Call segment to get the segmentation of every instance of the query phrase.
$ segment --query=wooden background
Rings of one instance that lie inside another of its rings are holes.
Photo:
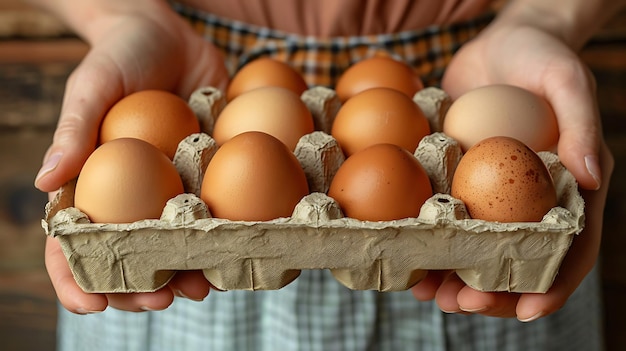
[[[47,351],[55,349],[56,300],[45,270],[43,259],[44,235],[39,223],[47,197],[35,189],[32,184],[43,154],[51,139],[58,115],[66,78],[88,48],[55,20],[23,5],[17,0],[0,0],[0,349],[9,351],[34,350]],[[605,303],[606,348],[611,351],[626,350],[626,333],[622,332],[626,324],[626,256],[623,252],[626,242],[623,226],[626,212],[626,134],[626,14],[620,14],[583,51],[582,56],[592,69],[598,81],[599,102],[603,116],[606,136],[616,158],[616,167],[607,204],[601,261]]]

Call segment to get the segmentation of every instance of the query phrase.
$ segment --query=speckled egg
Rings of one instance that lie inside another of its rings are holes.
[[[548,211],[557,205],[557,196],[553,180],[551,175],[539,156],[525,144],[518,140],[510,137],[497,136],[485,139],[476,144],[465,153],[461,159],[454,174],[451,189],[451,195],[463,201],[469,213],[472,218],[496,222],[539,222]]]

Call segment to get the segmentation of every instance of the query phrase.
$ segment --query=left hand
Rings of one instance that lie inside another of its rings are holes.
[[[479,292],[469,287],[452,272],[430,272],[428,277],[411,289],[418,300],[435,299],[442,310],[448,312],[467,312],[499,317],[516,317],[522,321],[531,321],[559,310],[597,262],[602,232],[603,211],[614,160],[603,139],[599,112],[595,97],[596,89],[594,77],[575,52],[555,36],[534,27],[499,23],[484,30],[478,37],[461,48],[450,64],[443,79],[442,87],[454,99],[473,88],[490,84],[510,84],[525,88],[546,98],[552,106],[557,116],[560,134],[558,153],[561,161],[577,180],[586,202],[586,225],[584,231],[575,238],[562,264],[558,275],[552,287],[544,294],[535,293]]]
[[[89,52],[74,71],[68,80],[58,125],[53,140],[35,184],[42,191],[53,193],[69,180],[76,177],[85,161],[95,148],[99,125],[107,110],[119,99],[134,92],[147,89],[159,89],[169,91],[187,99],[194,89],[203,86],[227,87],[228,73],[219,50],[200,36],[164,2],[150,1],[145,2],[92,0],[89,4],[80,3],[98,15],[88,20],[70,10],[69,17],[78,17],[67,21],[85,21],[81,27],[89,27],[84,34],[91,47]],[[75,281],[57,238],[47,237],[45,259],[46,267],[60,304],[69,311],[80,314],[100,312],[110,306],[117,309],[129,311],[161,310],[167,308],[176,296],[186,297],[193,300],[201,300],[208,294],[211,288],[201,271],[178,272],[166,286],[152,293],[127,293],[113,294],[85,293]]]

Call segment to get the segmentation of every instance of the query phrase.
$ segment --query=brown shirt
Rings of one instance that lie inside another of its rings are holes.
[[[489,0],[225,0],[183,0],[182,2],[201,10],[223,17],[291,33],[321,37],[377,34],[398,32],[404,30],[424,28],[429,25],[437,25],[448,24],[472,18],[486,11],[493,1]]]

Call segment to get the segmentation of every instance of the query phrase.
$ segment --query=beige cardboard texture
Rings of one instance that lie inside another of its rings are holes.
[[[42,222],[46,234],[58,238],[77,282],[86,292],[148,292],[162,288],[179,270],[203,270],[205,276],[215,287],[225,290],[265,290],[280,289],[294,280],[304,269],[328,269],[340,283],[351,289],[360,290],[396,291],[408,289],[424,277],[428,269],[452,269],[471,287],[484,291],[545,292],[551,286],[574,235],[581,232],[584,222],[584,204],[573,176],[562,166],[556,155],[545,152],[539,153],[555,180],[559,202],[539,223],[493,223],[469,218],[462,202],[448,195],[454,170],[462,154],[456,142],[440,132],[441,122],[450,100],[444,92],[435,88],[428,88],[417,94],[415,99],[429,119],[433,133],[422,140],[414,154],[430,175],[434,195],[424,204],[418,217],[386,222],[366,222],[344,217],[337,203],[325,194],[336,171],[345,159],[338,145],[328,133],[339,104],[333,90],[312,87],[302,97],[313,113],[318,131],[302,137],[295,152],[307,176],[312,193],[302,199],[290,217],[264,222],[242,222],[214,218],[198,196],[204,169],[217,148],[207,132],[191,135],[181,143],[174,161],[184,181],[186,193],[169,200],[159,220],[146,220],[128,224],[91,223],[85,214],[73,207],[74,182],[68,183],[46,207],[46,217]],[[223,97],[217,89],[204,88],[195,93],[190,102],[204,126],[212,126],[212,120],[220,111],[213,106],[216,102],[223,107]]]

